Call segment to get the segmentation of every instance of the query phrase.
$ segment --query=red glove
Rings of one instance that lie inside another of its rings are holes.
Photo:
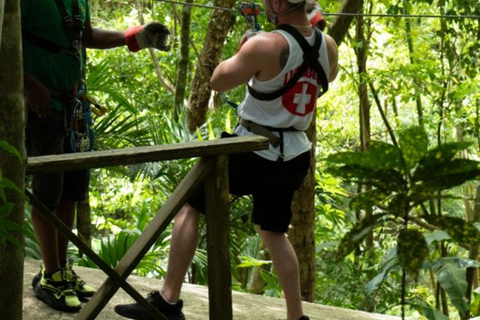
[[[254,30],[250,28],[243,35],[238,48],[237,51],[238,52],[245,43],[250,39],[255,36],[259,34],[264,33],[264,31],[260,30]]]
[[[315,3],[312,9],[307,11],[307,17],[311,25],[316,27],[320,29],[323,32],[326,26],[326,21],[322,14],[321,8],[319,7],[318,3]]]
[[[128,47],[130,51],[135,52],[141,49],[146,48],[155,48],[162,51],[169,51],[171,46],[167,45],[168,36],[170,33],[167,27],[159,23],[152,22],[142,26],[138,26],[132,27],[126,30],[125,35],[126,42]]]

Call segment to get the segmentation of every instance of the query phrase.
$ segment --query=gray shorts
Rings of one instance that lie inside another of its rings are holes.
[[[86,199],[89,185],[89,170],[79,170],[80,171],[57,172],[53,173],[37,174],[33,176],[32,185],[33,194],[50,209],[54,210],[62,199],[69,201],[81,201]],[[65,142],[66,130],[65,112],[54,110],[49,117],[41,119],[34,113],[30,113],[28,117],[26,131],[26,145],[28,157],[57,154],[72,153],[70,144]]]

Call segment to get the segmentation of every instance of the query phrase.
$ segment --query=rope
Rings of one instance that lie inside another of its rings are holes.
[[[360,17],[358,16],[367,17],[377,17],[400,18],[422,18],[445,19],[480,19],[480,15],[431,15],[409,14],[376,14],[354,13],[321,13],[325,16],[349,16]],[[162,2],[190,6],[210,9],[227,11],[234,12],[238,12],[238,10],[236,9],[207,5],[196,4],[179,1],[171,0],[156,0]],[[264,12],[261,13],[264,14]]]

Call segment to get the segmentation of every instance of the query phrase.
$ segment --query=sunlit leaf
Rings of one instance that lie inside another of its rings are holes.
[[[428,146],[428,137],[425,131],[422,127],[410,127],[399,134],[399,146],[401,150],[404,160],[408,171],[426,154]]]

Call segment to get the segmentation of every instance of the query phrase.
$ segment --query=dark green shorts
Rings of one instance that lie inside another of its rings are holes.
[[[32,186],[33,194],[51,210],[56,208],[61,199],[69,201],[81,201],[86,199],[89,185],[89,170],[74,171],[39,174],[34,175],[32,182]],[[26,145],[28,157],[37,156],[70,153],[72,152],[70,144],[65,142],[66,129],[65,120],[65,113],[62,111],[54,111],[49,117],[41,119],[32,112],[28,116],[26,131]]]

